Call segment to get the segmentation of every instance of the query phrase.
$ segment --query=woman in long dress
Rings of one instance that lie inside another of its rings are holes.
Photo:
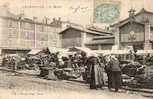
[[[89,58],[90,62],[89,66],[90,64],[90,89],[93,89],[102,88],[102,87],[104,84],[103,76],[104,68],[103,70],[104,66],[101,62],[100,64],[100,60],[96,57],[92,56],[94,57],[91,57]]]
[[[111,64],[110,62],[111,66],[112,80],[112,85],[115,89],[115,92],[118,92],[120,87],[121,87],[122,83],[121,70],[120,66],[119,65],[119,61],[115,56],[111,56]]]

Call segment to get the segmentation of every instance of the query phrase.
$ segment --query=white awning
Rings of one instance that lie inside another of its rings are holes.
[[[48,47],[48,48],[50,52],[50,53],[54,53],[61,52],[59,53],[67,52],[69,50],[67,49],[60,48],[54,47]]]
[[[72,52],[68,52],[68,49],[61,48],[53,47],[48,47],[48,48],[50,52],[51,53],[55,53],[59,52],[59,58],[64,57],[62,56],[67,57],[72,54]]]
[[[138,50],[136,54],[153,54],[153,50]]]
[[[119,46],[118,45],[114,45],[113,47],[112,45],[112,50],[118,50],[119,48]]]
[[[41,51],[43,50],[38,49],[34,49],[32,50],[27,54],[29,54],[34,55],[40,52]]]
[[[10,57],[15,56],[20,56],[17,54],[9,54],[5,56],[12,56]]]
[[[94,50],[93,52],[97,53],[98,54],[108,55],[113,54],[129,54],[129,51],[127,50]]]
[[[111,50],[94,50],[92,51],[98,54],[108,54],[106,53],[110,54]]]
[[[79,51],[82,51],[88,53],[88,52],[92,52],[93,51],[88,48],[84,47],[72,47],[74,48],[69,48],[69,51],[75,49]]]
[[[69,48],[69,50],[70,52],[81,51],[86,53],[87,55],[87,57],[94,56],[98,56],[98,54],[92,50],[88,49],[90,48],[84,47],[72,47],[74,48]]]
[[[129,50],[111,50],[111,54],[129,54],[130,53]]]

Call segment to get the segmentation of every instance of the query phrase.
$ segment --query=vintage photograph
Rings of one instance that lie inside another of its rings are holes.
[[[153,99],[153,0],[0,0],[0,99]]]

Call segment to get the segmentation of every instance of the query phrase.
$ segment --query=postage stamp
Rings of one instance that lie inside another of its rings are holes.
[[[97,23],[110,23],[116,21],[118,18],[119,20],[120,12],[120,2],[115,0],[116,1],[112,0],[96,0],[95,3],[94,7],[95,5],[94,12],[94,22]]]

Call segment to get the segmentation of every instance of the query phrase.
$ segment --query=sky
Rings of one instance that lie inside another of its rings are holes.
[[[0,0],[0,4],[2,5],[4,4],[8,4],[11,11],[12,12],[16,14],[20,14],[19,13],[24,11],[26,17],[30,17],[31,18],[34,16],[38,16],[39,20],[40,20],[45,16],[49,17],[51,19],[55,17],[61,17],[61,19],[66,21],[68,20],[72,22],[80,24],[85,25],[91,24],[93,21],[93,14],[94,4],[94,0],[4,0]],[[112,0],[113,1],[120,1],[121,3],[120,12],[120,16],[119,20],[121,20],[127,17],[128,17],[128,12],[131,7],[135,9],[137,12],[141,10],[143,8],[147,9],[148,11],[152,11],[153,13],[153,0]],[[107,0],[102,0],[105,1],[109,1]],[[103,23],[99,24],[102,25],[103,25]],[[31,3],[29,2],[31,1]]]

